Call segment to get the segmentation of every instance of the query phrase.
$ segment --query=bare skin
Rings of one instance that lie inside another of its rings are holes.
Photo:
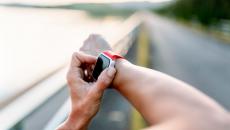
[[[157,71],[141,67],[134,65],[123,59],[116,61],[116,75],[110,76],[106,75],[106,72],[102,73],[101,78],[96,82],[92,84],[82,80],[87,77],[91,75],[86,75],[81,72],[86,69],[79,64],[87,64],[89,69],[95,62],[95,57],[79,53],[74,53],[79,57],[84,57],[82,61],[81,58],[75,59],[73,55],[72,63],[74,62],[79,63],[71,66],[67,78],[68,83],[70,87],[70,91],[72,103],[72,110],[68,118],[57,130],[85,130],[93,116],[95,116],[99,108],[100,100],[102,96],[104,89],[108,87],[110,84],[125,97],[130,101],[133,106],[139,111],[150,126],[143,130],[230,130],[230,117],[228,112],[212,99],[193,87],[185,83],[167,75]],[[102,88],[88,95],[89,91],[80,91],[85,89],[85,86],[90,86],[91,90]],[[107,80],[108,82],[103,84],[101,88],[100,85],[94,85]],[[81,95],[86,98],[73,98],[78,96],[76,95]],[[91,48],[90,51],[94,51],[98,48]],[[82,88],[74,91],[74,88]],[[111,71],[115,74],[115,70]]]
[[[80,51],[85,52],[83,53],[89,54],[95,56],[99,55],[102,51],[107,50],[112,50],[112,49],[105,39],[101,36],[97,34],[91,34],[84,42],[83,46],[80,49]]]
[[[230,119],[228,115],[228,112],[213,100],[191,86],[165,74],[149,69],[137,66],[132,64],[127,61],[123,60],[119,60],[116,65],[117,73],[113,82],[114,88],[118,90],[123,96],[127,98],[142,115],[147,122],[153,127],[148,129],[156,130],[185,130],[230,130]],[[136,74],[139,77],[135,77]]]
[[[95,116],[99,109],[104,90],[111,84],[116,72],[117,71],[113,68],[108,68],[103,71],[96,82],[92,81],[89,74],[92,70],[91,69],[91,65],[95,64],[96,60],[96,57],[80,53],[81,52],[77,52],[72,55],[72,59],[71,64],[69,70],[67,74],[67,82],[69,87],[71,100],[71,112],[69,115],[67,120],[56,129],[59,130],[86,130],[89,123],[91,119]]]

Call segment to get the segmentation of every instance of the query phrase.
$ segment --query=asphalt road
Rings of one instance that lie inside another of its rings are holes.
[[[151,35],[152,45],[152,60],[153,68],[162,72],[164,72],[188,83],[196,87],[216,100],[226,108],[230,111],[230,44],[224,42],[216,39],[206,34],[196,31],[190,29],[166,18],[148,14],[148,20],[147,24]]]

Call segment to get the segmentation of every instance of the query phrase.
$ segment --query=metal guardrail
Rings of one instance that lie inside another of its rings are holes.
[[[53,118],[46,124],[48,125],[44,127],[44,130],[53,130],[66,119],[68,112],[69,114],[70,108],[71,103],[70,105],[70,99],[68,99],[57,112]]]
[[[24,129],[23,126],[23,122],[25,118],[29,116],[40,107],[55,94],[62,90],[63,87],[66,86],[65,76],[66,74],[66,68],[64,68],[59,71],[42,82],[38,84],[31,89],[23,95],[19,97],[1,110],[0,111],[0,130],[20,130]],[[137,13],[128,18],[120,27],[121,29],[119,34],[116,38],[110,39],[107,40],[112,44],[114,51],[120,54],[126,54],[129,48],[133,42],[134,40],[136,31],[141,22],[141,21]],[[44,128],[44,130],[52,130],[65,119],[68,113],[69,109],[69,101],[66,101],[63,106],[59,109],[53,117],[47,124]],[[101,35],[105,35],[107,34],[103,34]]]
[[[56,75],[51,76],[47,79],[36,86],[32,89],[27,92],[23,95],[19,97],[4,108],[0,111],[0,130],[7,130],[12,129],[15,127],[20,127],[21,124],[24,118],[34,111],[39,107],[48,99],[53,95],[58,92],[61,88],[65,86],[66,82],[64,79],[65,79],[66,70],[65,68],[54,74]],[[21,128],[16,128],[19,129]]]

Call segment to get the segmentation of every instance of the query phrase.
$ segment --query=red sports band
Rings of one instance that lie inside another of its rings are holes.
[[[113,60],[120,59],[120,58],[123,59],[125,58],[121,56],[112,52],[113,51],[104,51],[103,54],[104,54]]]

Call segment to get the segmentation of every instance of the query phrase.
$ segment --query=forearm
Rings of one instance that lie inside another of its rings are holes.
[[[116,65],[117,73],[113,85],[117,90],[131,102],[150,124],[163,121],[178,116],[176,117],[182,116],[181,117],[190,115],[195,117],[201,114],[205,115],[205,113],[209,114],[214,112],[222,115],[226,114],[226,111],[214,101],[192,87],[178,80],[166,75],[156,71],[136,66],[128,62],[123,60],[119,60]],[[193,113],[190,112],[193,111]]]

